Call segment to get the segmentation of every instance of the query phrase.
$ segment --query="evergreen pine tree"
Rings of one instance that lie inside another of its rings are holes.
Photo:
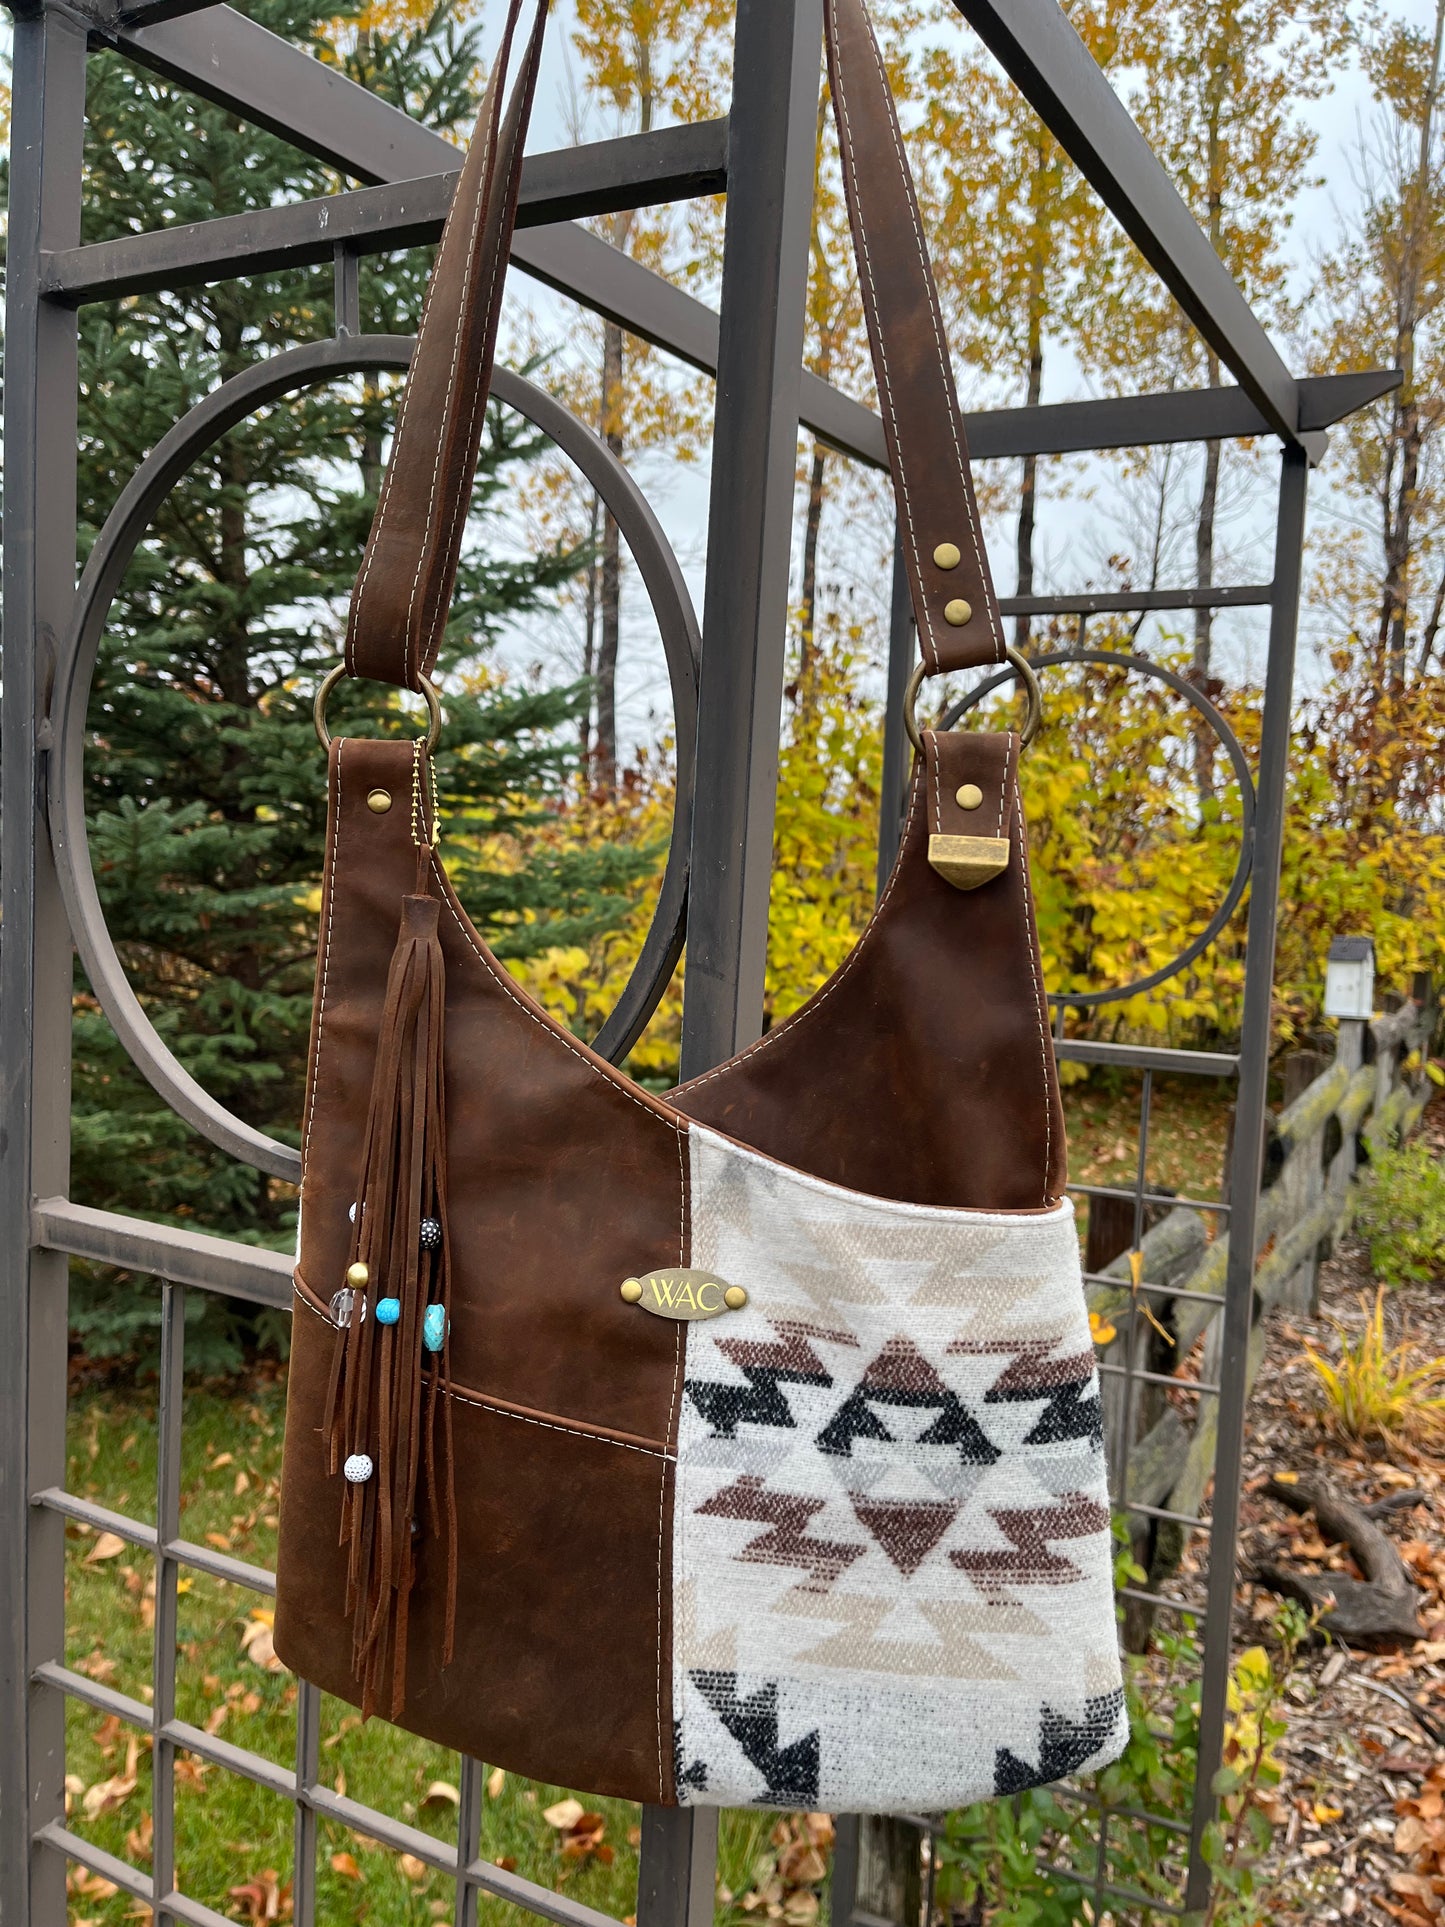
[[[309,717],[316,681],[338,658],[347,602],[378,487],[396,383],[357,380],[277,404],[229,432],[177,484],[132,563],[110,616],[91,702],[87,773],[91,846],[107,920],[138,995],[181,1062],[208,1090],[253,1125],[294,1143],[302,1104],[325,810],[324,766]],[[473,526],[441,662],[448,719],[439,766],[445,851],[472,914],[504,955],[583,940],[627,911],[627,889],[652,856],[620,848],[531,852],[526,863],[498,861],[499,843],[565,805],[568,756],[586,689],[510,686],[486,660],[501,619],[534,606],[583,559],[563,552],[509,561],[487,553],[485,535],[513,469],[540,445],[527,426],[492,409],[473,504]],[[88,307],[81,313],[81,549],[87,548],[128,476],[174,421],[216,384],[270,353],[333,332],[331,273],[301,269]],[[86,240],[252,210],[340,189],[344,182],[282,141],[103,52],[91,59],[85,221]],[[174,1116],[129,1063],[82,981],[75,1011],[74,1196],[281,1247],[294,1235],[291,1190],[223,1156]],[[432,125],[464,135],[478,104],[478,33],[447,4],[387,35],[351,29],[309,0],[258,0],[249,13]],[[74,1319],[92,1356],[132,1352],[155,1314],[152,1300],[104,1274],[77,1278]],[[361,262],[361,317],[368,332],[411,333],[419,314],[430,250]],[[378,686],[341,684],[331,709],[335,730],[415,729]],[[233,1325],[214,1309],[201,1319],[192,1359],[217,1368],[236,1361]]]

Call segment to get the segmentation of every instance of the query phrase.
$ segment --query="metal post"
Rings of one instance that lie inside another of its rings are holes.
[[[899,849],[908,787],[911,752],[904,726],[903,711],[907,685],[917,658],[916,628],[902,545],[895,535],[880,800],[878,894],[882,895]]]
[[[738,0],[734,79],[704,617],[682,1057],[684,1079],[706,1070],[760,1035],[786,631],[822,30],[822,0]]]
[[[155,1898],[154,1927],[171,1927],[176,1918],[163,1904],[175,1888],[175,1746],[165,1732],[176,1716],[179,1564],[167,1548],[180,1538],[185,1298],[185,1286],[169,1283],[162,1287],[160,1375],[157,1404],[157,1511],[158,1547],[155,1563],[155,1614],[153,1632],[152,1852],[151,1867]]]
[[[80,17],[46,9],[15,21],[5,388],[7,447],[4,576],[3,704],[0,708],[0,1004],[5,1056],[0,1092],[0,1303],[6,1339],[0,1350],[0,1914],[7,1927],[62,1927],[66,1918],[65,1867],[60,1857],[31,1845],[35,1828],[64,1819],[64,1700],[58,1692],[30,1684],[36,1665],[64,1657],[64,1520],[29,1506],[31,1491],[64,1483],[68,1263],[62,1255],[31,1250],[31,1204],[36,1195],[64,1195],[68,1180],[71,947],[39,805],[57,646],[66,629],[74,587],[77,424],[76,315],[46,302],[39,291],[43,251],[78,245],[87,33]]]
[[[1231,1177],[1230,1244],[1223,1313],[1217,1448],[1215,1461],[1198,1760],[1194,1796],[1186,1906],[1193,1911],[1207,1904],[1211,1876],[1202,1851],[1203,1837],[1218,1808],[1212,1784],[1223,1754],[1247,1388],[1247,1356],[1252,1327],[1255,1227],[1264,1144],[1271,1034],[1272,990],[1308,471],[1305,451],[1286,445],[1282,457],[1269,642],[1258,774],[1254,861],[1246,943],[1246,975]]]
[[[823,0],[739,0],[736,18],[722,294],[700,688],[681,1069],[684,1079],[706,1070],[760,1035],[784,663],[814,163],[814,130],[821,57]],[[637,1927],[702,1927],[713,1920],[717,1817],[715,1811],[644,1809]]]

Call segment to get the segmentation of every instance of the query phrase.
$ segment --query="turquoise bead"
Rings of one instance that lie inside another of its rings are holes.
[[[436,1353],[442,1350],[447,1334],[449,1323],[444,1306],[440,1304],[428,1305],[424,1318],[423,1341],[429,1351]]]
[[[377,1322],[383,1325],[394,1325],[399,1321],[401,1313],[400,1299],[393,1297],[384,1297],[377,1303],[375,1311]]]

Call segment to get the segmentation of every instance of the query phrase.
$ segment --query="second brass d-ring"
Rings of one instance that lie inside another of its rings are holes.
[[[313,709],[313,717],[318,739],[323,749],[329,751],[332,739],[325,720],[325,708],[330,695],[337,684],[348,672],[344,661],[327,674],[318,688]],[[442,730],[443,720],[440,698],[437,689],[427,676],[423,675],[419,677],[420,692],[426,701],[429,717],[429,724],[425,745],[428,755],[435,750]]]
[[[1015,647],[1007,646],[1006,658],[1024,689],[1026,697],[1026,712],[1020,738],[1022,748],[1027,748],[1037,736],[1043,720],[1043,702],[1041,686],[1033,666]],[[910,678],[904,698],[904,723],[909,740],[919,755],[923,753],[922,737],[916,714],[917,700],[923,684],[929,673],[928,664],[920,662]]]

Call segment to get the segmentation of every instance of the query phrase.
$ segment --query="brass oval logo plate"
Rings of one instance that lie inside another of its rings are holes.
[[[620,1289],[624,1301],[656,1316],[676,1321],[702,1321],[742,1308],[748,1301],[746,1292],[709,1272],[688,1268],[664,1268],[624,1280]]]

